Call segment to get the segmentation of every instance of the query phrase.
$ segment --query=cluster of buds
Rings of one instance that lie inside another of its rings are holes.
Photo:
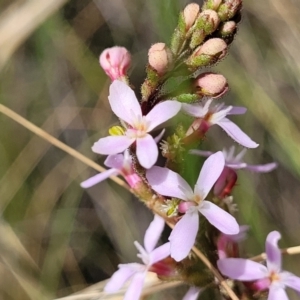
[[[216,63],[226,55],[231,38],[235,34],[240,12],[242,0],[206,0],[201,8],[197,3],[190,4],[180,13],[179,22],[174,32],[170,47],[163,43],[158,43],[151,46],[148,52],[147,76],[141,88],[142,100],[138,100],[130,86],[126,73],[130,63],[130,54],[125,48],[115,47],[105,50],[100,57],[100,64],[113,82],[110,87],[109,102],[112,110],[120,120],[121,126],[115,126],[109,130],[110,135],[97,141],[92,148],[95,153],[109,156],[104,163],[111,169],[102,174],[98,174],[82,183],[82,187],[88,188],[112,175],[122,175],[129,185],[134,194],[156,213],[160,214],[163,218],[156,216],[145,233],[144,246],[135,241],[142,264],[135,263],[119,265],[119,269],[105,287],[105,291],[110,293],[118,290],[129,278],[133,279],[123,299],[138,300],[141,293],[146,271],[155,272],[160,278],[170,280],[181,280],[192,286],[183,300],[196,299],[202,289],[216,286],[214,276],[207,271],[203,272],[203,266],[191,256],[192,246],[200,244],[203,251],[212,261],[212,265],[217,265],[222,273],[232,279],[246,281],[258,279],[257,284],[261,286],[261,290],[269,289],[273,299],[285,293],[282,285],[278,294],[274,289],[277,276],[284,274],[278,269],[274,270],[269,266],[261,268],[239,257],[238,242],[245,238],[246,227],[238,225],[234,215],[236,207],[233,201],[232,192],[238,179],[237,169],[246,169],[256,172],[268,172],[276,168],[277,164],[249,165],[242,160],[246,150],[234,155],[234,146],[229,150],[213,152],[195,149],[204,142],[207,131],[214,125],[218,125],[236,142],[245,148],[255,148],[259,145],[254,141],[226,116],[243,115],[247,109],[243,107],[228,106],[218,101],[228,90],[227,81],[223,75],[210,72],[200,73],[200,69]],[[185,178],[185,164],[190,155],[198,155],[207,157],[200,171],[196,184],[192,188]],[[152,135],[153,130],[170,119],[174,118],[179,114],[186,118],[188,125],[179,124],[169,136],[164,137],[165,129],[156,136]],[[278,257],[274,260],[274,254],[278,253],[277,242],[279,238],[278,233],[272,232],[267,239],[268,264],[273,261],[279,266]],[[167,243],[155,248],[164,226],[166,220],[174,226]],[[284,279],[279,280],[281,284],[300,291],[300,279],[293,274]],[[158,144],[163,137],[161,144],[162,156],[166,158],[164,167],[156,166],[160,148]],[[245,268],[238,272],[232,269],[231,264],[237,268],[240,262]],[[241,298],[246,299],[247,292],[241,291]],[[258,271],[257,277],[250,276],[252,271]],[[261,280],[267,278],[268,282]]]

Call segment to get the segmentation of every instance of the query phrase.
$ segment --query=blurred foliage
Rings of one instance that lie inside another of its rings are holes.
[[[81,163],[37,137],[4,115],[0,115],[0,205],[1,209],[0,230],[0,299],[52,299],[70,294],[109,277],[115,270],[118,263],[136,260],[136,253],[133,240],[141,240],[152,216],[142,204],[120,187],[108,181],[85,191],[80,188],[79,183],[95,173]],[[93,143],[106,134],[109,126],[118,122],[112,114],[107,101],[109,81],[98,65],[98,56],[103,49],[116,45],[126,46],[133,54],[131,78],[138,94],[138,88],[144,79],[148,48],[156,41],[166,42],[176,23],[178,12],[189,2],[177,0],[155,0],[151,1],[133,0],[71,0],[41,23],[4,65],[0,74],[0,102],[7,106],[70,146],[102,164],[103,158],[94,154],[90,148]],[[239,220],[241,224],[251,224],[251,234],[244,248],[250,256],[264,251],[263,243],[268,232],[277,228],[283,235],[282,247],[300,244],[300,208],[299,203],[300,181],[300,103],[300,60],[299,56],[300,40],[299,28],[300,2],[289,0],[273,0],[257,1],[245,0],[242,20],[237,36],[230,49],[230,55],[214,69],[227,77],[231,90],[224,99],[225,103],[246,106],[249,112],[243,117],[234,117],[238,125],[261,146],[257,149],[249,151],[247,155],[248,162],[253,164],[279,161],[280,167],[270,174],[258,175],[240,171],[238,185],[235,190],[235,199],[239,205]],[[219,128],[212,128],[203,147],[206,149],[219,150],[232,142]],[[148,299],[181,299],[184,288],[152,295]],[[299,276],[299,257],[285,257],[286,268]],[[2,17],[6,11],[17,9],[17,4],[23,5],[26,0],[13,3],[6,1],[1,2]],[[193,175],[197,171],[191,167],[190,171]]]

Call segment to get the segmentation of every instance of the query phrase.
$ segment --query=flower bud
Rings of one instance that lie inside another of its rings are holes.
[[[126,48],[122,47],[115,46],[115,47],[105,49],[101,54],[99,60],[101,66],[104,70],[106,74],[110,77],[112,81],[119,79],[126,76],[126,73],[129,67],[131,62],[131,58],[130,54]]]
[[[228,91],[228,87],[226,78],[222,75],[221,74],[209,73],[204,73],[202,74],[196,78],[195,82],[195,86],[198,94],[202,96],[209,96],[213,98],[217,98],[220,97]]]
[[[233,35],[235,33],[237,26],[235,22],[233,21],[227,21],[229,22],[225,22],[222,26],[220,30],[220,33],[222,37],[227,37],[225,36]]]
[[[206,35],[208,35],[215,31],[217,28],[220,22],[220,19],[218,15],[214,10],[208,9],[201,12],[197,20],[197,24],[196,27],[199,28],[203,29]]]
[[[242,4],[242,0],[225,0],[224,3],[219,6],[218,11],[217,11],[219,16],[222,21],[226,21],[232,18],[241,8]]]
[[[207,41],[201,46],[200,47],[196,53],[196,55],[200,55],[219,56],[217,57],[222,58],[225,56],[227,49],[227,45],[222,39],[218,38],[212,38]]]
[[[212,38],[207,41],[202,45],[198,47],[186,61],[186,63],[190,69],[195,70],[200,67],[202,67],[210,65],[221,59],[226,55],[227,51],[227,45],[224,40],[223,40],[219,38]]]
[[[217,10],[222,2],[222,0],[207,0],[203,5],[202,10],[208,9]]]
[[[186,31],[187,31],[191,28],[195,21],[199,13],[200,9],[199,5],[195,3],[190,3],[190,4],[186,6],[183,12],[183,16],[186,27]]]
[[[163,75],[167,70],[169,66],[172,61],[172,53],[167,46],[163,43],[157,43],[153,45],[152,45],[150,49],[149,48],[148,57],[150,66],[156,70],[159,75]]]
[[[178,211],[181,213],[186,213],[190,207],[195,206],[196,206],[195,202],[193,201],[181,201],[179,205],[178,206]]]

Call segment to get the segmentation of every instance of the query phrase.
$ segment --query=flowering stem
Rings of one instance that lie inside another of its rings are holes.
[[[15,112],[0,103],[0,112],[17,122],[32,132],[39,136],[53,145],[59,148],[82,162],[87,165],[100,172],[106,171],[106,169],[96,163],[74,149],[68,146],[57,139],[48,133],[27,120]],[[124,181],[119,178],[115,176],[111,176],[110,178],[119,185],[123,187],[128,190],[130,190],[128,186]]]
[[[300,246],[295,246],[293,247],[292,247],[281,249],[281,253],[291,255],[300,254]],[[255,256],[249,259],[260,262],[258,261],[266,260],[267,256],[266,257],[266,253],[262,253],[259,255]]]
[[[17,122],[32,132],[49,142],[53,145],[59,148],[82,162],[100,172],[107,170],[89,159],[77,151],[70,147],[66,145],[54,137],[13,111],[0,103],[0,112]],[[211,271],[226,291],[232,300],[238,300],[238,298],[233,291],[227,284],[216,268],[215,268],[200,250],[195,247],[192,248],[194,252],[203,262]],[[128,190],[130,190],[127,184],[118,177],[112,176],[111,179],[121,186]],[[168,225],[173,229],[174,225],[167,222]],[[156,211],[156,213],[162,216],[162,214]],[[300,249],[298,249],[298,253],[300,253]],[[153,207],[152,210],[156,210]]]

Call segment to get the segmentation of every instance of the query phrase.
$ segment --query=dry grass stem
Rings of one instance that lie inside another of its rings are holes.
[[[283,249],[281,249],[281,253],[284,254],[293,255],[300,254],[300,246],[294,246],[296,247],[291,247]],[[262,253],[259,255],[255,256],[251,258],[250,259],[254,261],[261,261],[266,260],[267,256],[266,253]]]
[[[99,172],[103,172],[107,170],[96,163],[72,148],[63,143],[29,121],[22,117],[18,114],[1,104],[0,105],[0,112],[1,112],[34,133],[47,141],[53,145],[59,148],[82,162],[87,165],[91,167]],[[110,178],[119,185],[123,187],[128,190],[130,189],[127,184],[119,178],[115,176],[111,176]]]
[[[123,288],[118,292],[112,294],[108,294],[102,291],[104,287],[108,280],[105,280],[89,287],[89,288],[85,289],[78,293],[65,297],[54,299],[57,300],[80,300],[95,299],[93,298],[104,300],[108,299],[111,300],[122,300],[126,291],[127,286]],[[176,287],[182,285],[183,283],[178,281],[166,282],[161,281],[154,273],[148,272],[145,283],[142,293],[141,297],[161,291],[167,289]]]

